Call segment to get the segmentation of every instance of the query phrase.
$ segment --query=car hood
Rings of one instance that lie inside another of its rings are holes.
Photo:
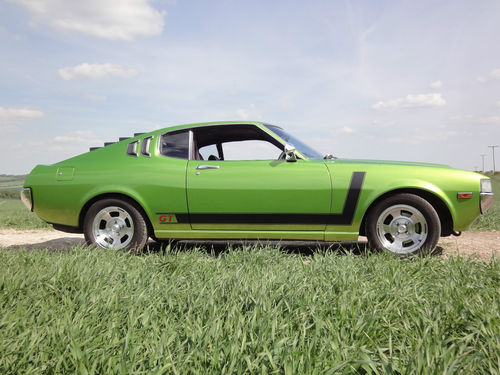
[[[337,158],[339,159],[329,159],[325,162],[335,164],[366,164],[375,165],[398,166],[410,166],[425,167],[448,168],[453,168],[449,166],[442,164],[427,163],[419,162],[395,161],[380,160],[358,159],[343,159]]]

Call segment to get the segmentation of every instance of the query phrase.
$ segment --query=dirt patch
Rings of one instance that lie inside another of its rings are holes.
[[[485,232],[463,232],[461,236],[457,237],[453,236],[441,238],[437,246],[443,247],[443,255],[446,256],[454,255],[473,256],[478,256],[484,259],[489,259],[493,256],[498,257],[500,256],[500,231],[487,231]]]
[[[47,248],[51,250],[63,250],[72,246],[85,244],[83,234],[75,234],[67,233],[51,230],[27,230],[5,229],[0,229],[0,247],[13,248],[42,249]]]
[[[43,249],[47,249],[57,251],[63,251],[71,246],[86,245],[82,234],[72,234],[48,230],[28,230],[0,229],[0,247],[13,248],[26,248],[30,250]],[[464,256],[475,256],[487,260],[493,256],[500,257],[500,231],[489,231],[487,232],[465,232],[459,237],[450,236],[442,238],[438,244],[437,253],[444,257],[459,255]],[[360,236],[360,246],[366,246],[366,238]]]

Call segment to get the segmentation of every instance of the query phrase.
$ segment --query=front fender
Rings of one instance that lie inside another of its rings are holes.
[[[366,212],[374,202],[382,196],[400,191],[411,190],[420,190],[432,194],[444,203],[450,213],[454,223],[457,221],[457,212],[449,195],[444,191],[434,184],[430,183],[430,182],[418,179],[398,179],[386,184],[385,186],[372,189],[368,188],[369,194],[364,201],[363,211]]]

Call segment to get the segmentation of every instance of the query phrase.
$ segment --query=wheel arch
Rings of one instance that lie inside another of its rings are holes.
[[[428,191],[416,188],[402,188],[393,190],[392,190],[381,195],[373,201],[365,212],[360,226],[359,233],[362,237],[366,235],[366,219],[372,208],[380,202],[387,198],[401,193],[412,194],[421,197],[431,204],[437,213],[441,224],[441,236],[448,236],[453,233],[453,217],[446,203],[438,196]]]
[[[105,199],[117,199],[125,201],[130,204],[134,206],[141,214],[145,220],[149,236],[152,236],[154,233],[152,225],[149,217],[143,207],[133,198],[125,194],[121,193],[104,193],[95,196],[88,200],[83,206],[80,212],[79,217],[79,228],[83,230],[83,224],[85,216],[92,205],[96,202]]]

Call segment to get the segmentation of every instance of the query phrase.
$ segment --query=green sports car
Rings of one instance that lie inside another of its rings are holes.
[[[440,236],[458,235],[493,204],[491,181],[483,175],[435,164],[341,159],[329,155],[323,156],[279,127],[260,122],[211,122],[176,126],[125,138],[52,165],[37,165],[27,177],[21,196],[27,207],[58,230],[84,233],[87,243],[113,249],[142,250],[150,236],[155,240],[182,239],[257,239],[343,241],[357,241],[359,235],[367,236],[371,247],[403,255],[433,250]]]

